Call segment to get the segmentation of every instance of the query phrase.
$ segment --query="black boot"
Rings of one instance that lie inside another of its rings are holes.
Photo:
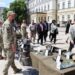
[[[15,75],[17,73],[21,73],[22,71],[22,69],[18,69],[15,71]]]

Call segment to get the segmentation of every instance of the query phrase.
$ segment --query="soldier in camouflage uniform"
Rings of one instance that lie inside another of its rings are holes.
[[[16,67],[14,62],[15,52],[16,46],[15,48],[16,44],[16,35],[14,25],[13,27],[12,22],[15,18],[15,13],[12,11],[8,11],[7,15],[7,19],[2,26],[3,39],[4,49],[6,50],[7,58],[7,62],[5,68],[3,72],[4,74],[2,75],[8,75],[8,70],[10,66],[12,67],[15,73],[22,71]]]

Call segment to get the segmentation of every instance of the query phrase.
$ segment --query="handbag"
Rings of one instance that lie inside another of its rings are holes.
[[[58,34],[58,30],[57,27],[54,31],[55,34]]]

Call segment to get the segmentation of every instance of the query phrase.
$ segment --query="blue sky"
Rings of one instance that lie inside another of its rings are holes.
[[[0,0],[0,7],[9,7],[10,3],[14,1],[15,0]]]

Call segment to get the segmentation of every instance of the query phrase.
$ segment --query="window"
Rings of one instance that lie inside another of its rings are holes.
[[[39,23],[40,21],[40,16],[39,18]]]
[[[70,15],[67,16],[68,20],[70,20]]]
[[[49,20],[49,15],[48,17],[48,22]]]
[[[75,0],[74,1],[74,8],[75,6]]]
[[[57,20],[59,21],[59,16],[57,16]]]
[[[72,7],[71,6],[71,1],[69,0],[68,3],[68,8]]]
[[[43,12],[44,10],[44,5],[43,7]]]
[[[37,9],[37,12],[39,12],[39,9]]]
[[[39,0],[39,4],[40,2],[40,0]]]
[[[36,9],[36,12],[38,12],[38,9]]]
[[[40,9],[39,7],[39,11],[40,13]]]
[[[34,13],[34,9],[32,12]]]
[[[46,17],[44,17],[44,20],[46,20]]]
[[[41,17],[41,22],[43,19],[43,17]]]
[[[65,6],[65,2],[63,2],[62,7],[64,10]]]
[[[60,4],[58,4],[57,9],[60,9]]]
[[[41,6],[41,11],[42,13],[43,9]]]
[[[48,12],[50,7],[48,3]]]
[[[75,20],[75,13],[74,15],[74,22]]]
[[[44,6],[44,11],[46,11],[46,6]]]
[[[64,14],[62,17],[62,21],[64,21]]]

